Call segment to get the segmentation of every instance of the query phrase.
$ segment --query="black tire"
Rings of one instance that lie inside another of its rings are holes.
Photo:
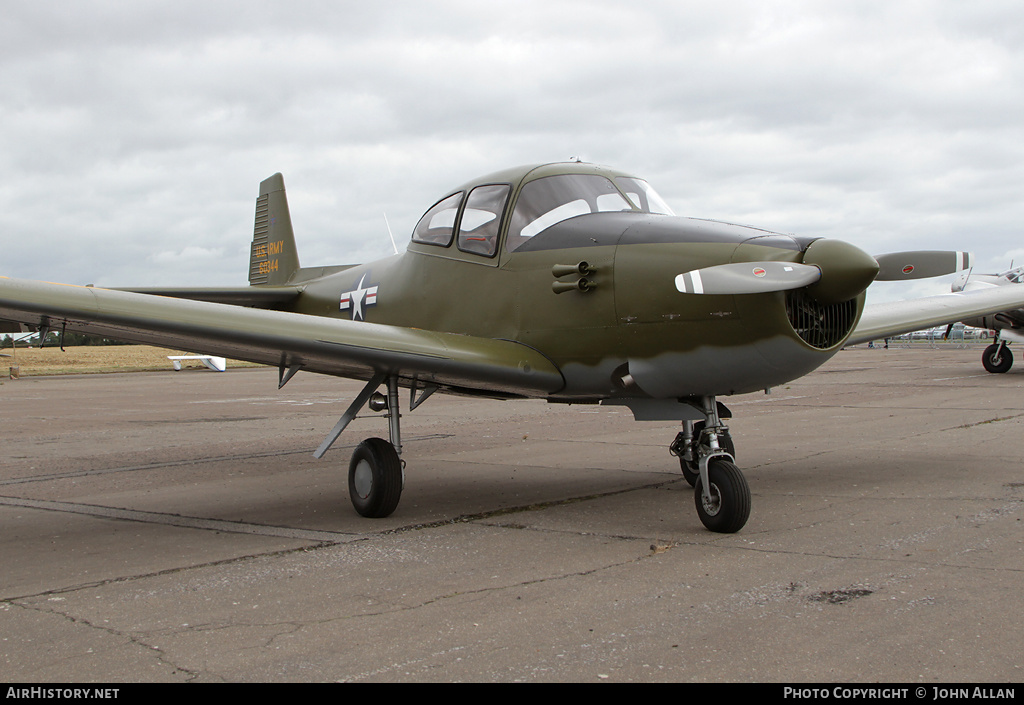
[[[748,520],[751,508],[751,496],[749,487],[742,473],[736,465],[726,460],[712,459],[709,464],[708,473],[712,499],[710,503],[704,500],[701,482],[698,478],[695,488],[695,502],[698,515],[705,527],[712,531],[722,533],[734,533],[742,529]]]
[[[403,487],[403,482],[401,462],[396,451],[391,443],[379,438],[370,438],[359,444],[354,451],[350,461],[348,482],[350,499],[357,512],[364,517],[381,518],[389,516],[397,508]]]
[[[681,458],[680,459],[680,467],[685,480],[691,487],[695,487],[697,482],[699,479],[699,468],[695,469],[691,469],[691,464]]]
[[[699,477],[699,461],[694,461],[690,462],[686,461],[680,455],[680,467],[685,480],[694,488]],[[730,434],[726,433],[719,435],[719,439],[720,447],[725,450],[735,459],[736,455],[735,445]],[[699,444],[699,442],[705,426],[705,422],[696,422],[693,431],[695,441]]]
[[[984,368],[991,373],[1005,373],[1010,369],[1013,363],[1013,355],[1009,348],[996,343],[989,346],[984,351],[982,360]]]

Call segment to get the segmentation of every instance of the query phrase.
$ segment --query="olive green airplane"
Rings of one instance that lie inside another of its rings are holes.
[[[680,429],[669,447],[693,486],[698,517],[710,531],[740,531],[750,515],[751,495],[725,421],[732,416],[718,397],[771,389],[815,370],[846,345],[1024,306],[1024,288],[1006,287],[865,307],[865,291],[872,282],[949,274],[967,268],[968,256],[958,252],[910,252],[873,257],[840,240],[791,236],[725,223],[676,216],[646,181],[615,169],[574,162],[507,169],[450,190],[419,219],[406,252],[363,265],[300,267],[281,174],[263,181],[257,201],[248,286],[233,288],[118,290],[0,278],[0,318],[43,330],[82,332],[277,366],[281,388],[300,370],[359,379],[367,382],[314,454],[321,457],[363,408],[386,412],[389,440],[370,438],[357,445],[349,464],[349,494],[358,513],[370,517],[384,517],[396,510],[404,485],[399,390],[408,389],[410,412],[436,392],[504,399],[541,398],[553,403],[627,406],[638,420],[673,421]]]

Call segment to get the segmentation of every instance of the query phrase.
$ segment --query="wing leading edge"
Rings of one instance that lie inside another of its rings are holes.
[[[208,354],[287,368],[298,366],[307,371],[365,379],[382,372],[458,391],[511,396],[552,394],[565,384],[559,369],[539,352],[521,343],[277,311],[87,287],[6,278],[0,277],[0,318],[37,326],[106,336],[146,344],[202,350]]]
[[[1015,287],[998,287],[998,288],[946,294],[911,300],[870,305],[866,307],[860,320],[846,344],[855,344],[938,326],[1024,306],[1024,293]]]

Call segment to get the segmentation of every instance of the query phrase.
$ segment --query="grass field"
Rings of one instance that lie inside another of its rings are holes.
[[[159,370],[170,370],[174,368],[167,355],[189,354],[189,351],[177,351],[141,345],[119,345],[115,346],[70,346],[61,351],[59,347],[5,349],[1,351],[4,357],[0,358],[0,379],[9,377],[13,368],[19,377],[50,375],[102,373]],[[181,361],[183,368],[203,368],[201,361]],[[251,363],[228,360],[228,367],[251,366]]]

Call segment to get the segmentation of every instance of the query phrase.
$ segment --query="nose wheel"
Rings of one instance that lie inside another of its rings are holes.
[[[735,446],[727,427],[722,423],[721,415],[729,416],[727,410],[719,405],[713,397],[702,397],[700,407],[706,418],[702,421],[684,420],[682,430],[670,446],[670,453],[678,457],[684,478],[694,489],[695,504],[699,518],[707,529],[721,533],[736,533],[747,523],[751,508],[751,495],[748,483],[735,462]]]
[[[722,533],[734,533],[742,529],[749,517],[751,506],[751,494],[746,480],[739,468],[732,462],[716,457],[707,466],[708,492],[704,492],[703,478],[698,477],[694,494],[696,507],[699,518],[706,528],[712,531]]]

